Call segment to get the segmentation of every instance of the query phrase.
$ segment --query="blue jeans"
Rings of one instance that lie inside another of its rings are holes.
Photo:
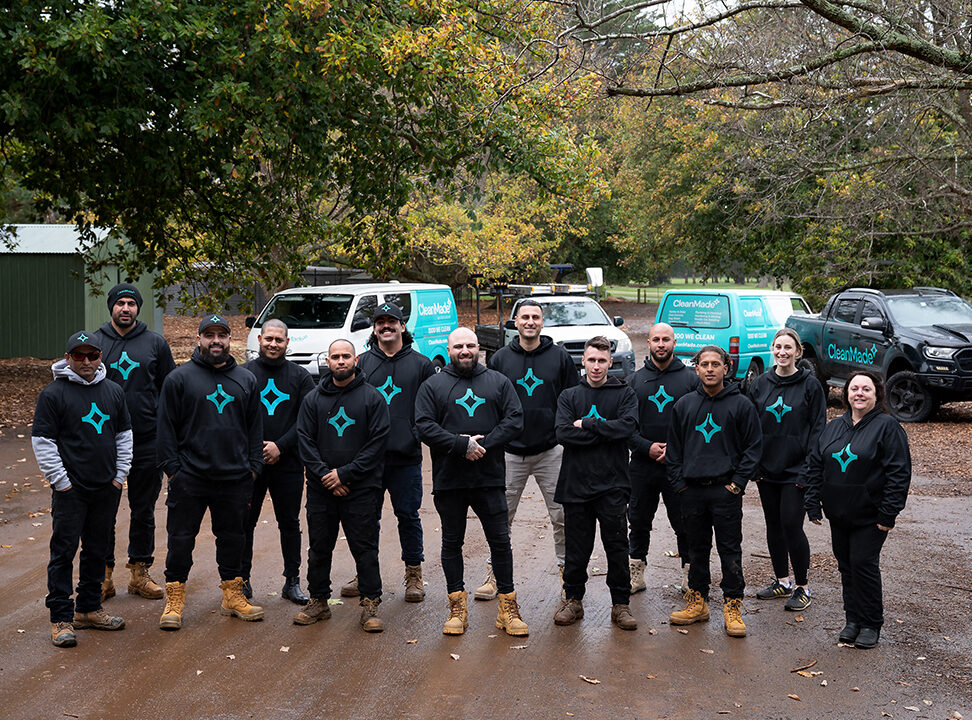
[[[420,565],[424,560],[423,543],[423,532],[419,515],[423,493],[421,464],[415,465],[385,465],[381,486],[390,496],[394,513],[398,522],[398,531],[402,553],[401,557],[406,566]],[[384,492],[379,495],[378,516],[380,521],[384,496]]]

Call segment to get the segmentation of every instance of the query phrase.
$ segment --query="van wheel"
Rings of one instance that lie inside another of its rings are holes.
[[[444,359],[440,356],[435,356],[432,361],[433,368],[436,373],[440,372],[444,368],[445,364]]]
[[[891,376],[886,383],[886,400],[889,411],[899,422],[925,422],[935,412],[937,404],[931,393],[920,381],[915,373],[910,371],[901,371]]]
[[[761,363],[757,360],[752,360],[742,380],[740,388],[743,394],[747,394],[752,384],[762,372]]]

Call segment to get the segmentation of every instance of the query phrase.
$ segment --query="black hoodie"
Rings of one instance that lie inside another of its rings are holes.
[[[505,375],[513,384],[523,408],[524,420],[522,433],[506,444],[505,451],[520,456],[536,455],[552,448],[557,444],[555,425],[558,398],[563,390],[577,385],[580,380],[578,372],[568,352],[547,336],[540,336],[540,345],[534,350],[526,350],[522,348],[519,337],[513,338],[510,343],[492,355],[488,367]]]
[[[277,463],[263,468],[267,470],[274,468],[283,471],[300,471],[301,463],[297,448],[297,431],[296,427],[298,412],[304,397],[314,389],[314,381],[309,372],[303,367],[283,358],[275,362],[260,356],[242,366],[256,377],[263,420],[263,441],[275,442],[281,454]]]
[[[420,385],[435,373],[431,361],[413,348],[409,341],[394,356],[388,357],[375,341],[367,352],[359,357],[358,366],[364,373],[366,382],[378,389],[387,404],[390,420],[390,428],[384,464],[392,466],[413,465],[420,464],[422,459],[421,445],[414,432],[414,417],[415,399]]]
[[[609,376],[603,385],[592,388],[585,380],[560,394],[556,419],[557,438],[564,447],[564,454],[554,500],[561,503],[587,501],[613,489],[630,490],[628,470],[628,441],[638,430],[638,402],[634,392],[624,381]],[[573,422],[582,419],[581,427],[575,427]]]
[[[321,487],[321,478],[336,468],[340,480],[352,493],[365,489],[380,489],[382,485],[383,460],[389,433],[389,414],[384,398],[378,390],[366,383],[360,368],[355,368],[352,381],[343,387],[336,386],[329,370],[323,373],[316,389],[306,397],[300,409],[297,425],[299,452],[308,474],[308,482]]]
[[[102,348],[102,361],[106,368],[108,378],[124,389],[133,429],[133,439],[137,446],[154,444],[157,426],[157,414],[159,397],[164,380],[175,367],[170,348],[162,335],[150,330],[144,322],[137,320],[134,326],[125,336],[120,335],[110,322],[105,322],[95,334]]]
[[[159,466],[169,477],[181,470],[203,480],[237,481],[262,468],[263,431],[259,392],[256,379],[250,372],[240,367],[231,355],[221,368],[214,368],[203,360],[200,349],[196,347],[189,361],[169,374],[163,385],[158,414],[157,452]]]
[[[773,368],[759,376],[751,385],[748,394],[754,405],[761,423],[762,435],[762,455],[759,466],[759,475],[764,482],[796,483],[805,465],[808,452],[821,433],[826,422],[826,401],[820,382],[805,368],[800,368],[793,375],[780,377]]]
[[[433,493],[446,490],[487,487],[505,487],[505,460],[503,447],[522,430],[523,415],[521,406],[511,382],[502,374],[477,364],[470,377],[461,377],[450,363],[439,373],[432,376],[420,388],[416,399],[415,424],[420,439],[430,447],[433,466]],[[478,442],[487,452],[482,458],[472,461],[465,459],[469,436],[484,435]]]
[[[697,373],[678,358],[674,356],[665,369],[658,369],[649,355],[645,359],[644,366],[635,373],[629,382],[638,399],[639,407],[639,432],[632,436],[629,445],[632,451],[631,461],[639,463],[652,476],[665,477],[666,466],[650,458],[650,448],[653,443],[666,443],[675,401],[699,387],[700,382]]]
[[[811,450],[801,482],[806,487],[805,506],[810,520],[821,520],[821,507],[831,521],[860,526],[878,523],[893,528],[897,516],[905,506],[911,478],[911,459],[907,436],[899,424],[889,415],[876,407],[854,426],[850,411],[828,423]]]
[[[740,391],[737,383],[731,383],[712,398],[701,386],[695,391],[684,396],[675,403],[666,452],[666,462],[669,484],[678,493],[688,485],[727,484],[734,483],[743,489],[756,474],[761,453],[761,432],[758,418],[752,404]]]

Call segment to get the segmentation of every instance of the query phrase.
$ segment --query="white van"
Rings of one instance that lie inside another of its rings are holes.
[[[329,344],[337,339],[347,339],[353,343],[358,354],[367,351],[366,343],[372,332],[372,321],[376,308],[386,302],[392,302],[402,309],[406,327],[414,338],[413,347],[431,359],[438,369],[448,363],[447,342],[448,334],[458,326],[454,296],[448,285],[392,282],[291,288],[274,295],[257,317],[248,317],[245,322],[251,329],[247,339],[246,352],[248,361],[258,356],[258,335],[263,323],[270,319],[279,319],[288,325],[290,342],[287,352],[288,359],[306,368],[313,376],[317,377]]]

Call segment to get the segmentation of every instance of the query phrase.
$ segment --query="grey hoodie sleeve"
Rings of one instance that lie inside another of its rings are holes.
[[[133,457],[133,431],[130,429],[124,431],[117,433],[115,437],[117,454],[116,459],[116,474],[115,481],[122,485],[131,468]]]
[[[31,440],[33,449],[38,466],[54,490],[60,491],[67,490],[72,486],[58,450],[56,442],[50,438],[34,436]]]

